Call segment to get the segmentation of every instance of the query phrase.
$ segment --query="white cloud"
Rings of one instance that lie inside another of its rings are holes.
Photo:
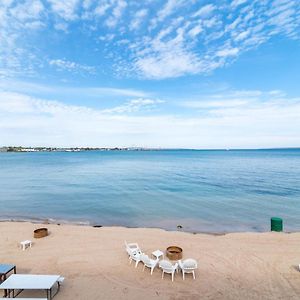
[[[74,72],[78,72],[82,71],[90,73],[95,73],[95,67],[84,65],[69,61],[61,59],[54,59],[49,61],[49,65],[57,67],[60,70],[65,70]]]
[[[238,54],[239,50],[238,48],[226,48],[228,49],[224,49],[217,51],[216,55],[220,57],[236,56]]]
[[[173,26],[170,26],[162,30],[153,39],[145,40],[135,49],[136,53],[135,68],[138,73],[143,77],[154,79],[159,79],[171,77],[177,77],[189,73],[196,73],[199,67],[198,59],[196,54],[189,51],[184,44],[185,39],[184,35],[185,29],[181,27],[177,28],[174,36],[170,36],[173,30]]]
[[[99,40],[108,42],[114,39],[115,35],[116,34],[105,34],[107,35],[99,36]]]
[[[0,5],[4,7],[8,7],[12,5],[11,4],[15,1],[13,0],[2,0]]]
[[[113,16],[118,19],[119,18],[122,16],[123,11],[127,6],[127,2],[124,0],[117,0],[115,8],[113,10]]]
[[[112,13],[110,17],[106,20],[105,24],[109,27],[115,27],[120,20],[121,16],[122,16],[123,12],[127,6],[127,2],[123,0],[115,0],[115,5],[112,11]]]
[[[154,28],[167,17],[171,15],[175,10],[182,6],[185,2],[186,1],[180,0],[168,0],[166,4],[164,5],[162,9],[158,11],[157,16],[150,21],[150,29],[152,29]],[[188,2],[187,0],[186,3]]]
[[[231,6],[233,7],[236,7],[247,2],[247,0],[234,0],[231,2]]]
[[[94,1],[95,0],[83,0],[82,5],[85,10],[89,9],[92,5]]]
[[[144,19],[147,15],[148,14],[148,10],[146,9],[142,9],[138,11],[137,11],[129,26],[131,30],[135,30],[139,28],[140,24],[142,23]]]
[[[189,30],[188,33],[190,36],[194,38],[195,37],[200,33],[204,30],[203,29],[201,25],[196,25],[196,26]]]
[[[285,97],[286,95],[286,93],[280,90],[271,90],[273,91],[269,91],[269,94],[274,97]]]
[[[103,16],[111,6],[111,5],[112,4],[107,1],[103,1],[102,2],[101,1],[95,9],[94,12],[97,16]]]
[[[234,100],[213,101],[188,101],[183,104],[186,107],[203,109],[214,108],[222,108],[233,107],[242,106],[248,104],[248,101],[243,99],[236,99]]]
[[[23,43],[19,42],[22,36],[28,36],[28,33],[32,30],[39,30],[45,27],[45,23],[43,19],[45,12],[42,2],[38,0],[28,1],[29,0],[21,2],[8,2],[10,1],[1,2],[0,7],[0,63],[1,77],[15,76],[20,73],[24,75],[32,75],[35,71],[34,64],[37,60],[35,54],[25,48]],[[28,64],[24,65],[24,60]]]
[[[133,113],[138,112],[141,110],[145,110],[148,111],[153,109],[159,104],[164,102],[162,100],[158,100],[141,98],[136,98],[138,99],[133,99],[129,101],[122,105],[111,108],[105,109],[101,111],[102,113],[115,114]]]
[[[53,12],[59,16],[67,21],[75,20],[78,17],[76,12],[79,2],[79,0],[63,0],[65,1],[57,0],[47,0],[50,2]]]
[[[247,30],[245,31],[244,31],[240,33],[239,32],[235,38],[234,37],[235,41],[241,41],[248,37],[250,33],[250,32],[251,31]]]
[[[40,17],[42,12],[44,11],[44,7],[40,0],[28,0],[23,3],[21,3],[16,6],[10,10],[11,15],[15,18],[23,22],[28,20],[31,19],[36,19]]]
[[[267,92],[263,92],[258,90],[235,90],[233,91],[225,91],[220,93],[205,95],[200,96],[200,98],[196,100],[185,101],[181,103],[182,106],[192,108],[196,108],[210,112],[211,110],[216,111],[216,109],[233,108],[237,108],[241,109],[246,108],[254,104],[260,105],[266,101],[270,101],[270,98],[275,99],[284,95],[283,91],[275,90]]]
[[[177,77],[189,74],[206,74],[233,62],[243,53],[259,46],[277,35],[293,39],[299,38],[300,17],[299,2],[292,0],[279,0],[249,1],[241,0],[214,2],[201,5],[195,0],[146,1],[104,0],[99,1],[85,0],[39,0],[9,1],[0,1],[0,68],[2,76],[31,75],[42,71],[48,56],[34,43],[44,35],[50,37],[49,32],[54,29],[60,31],[59,34],[73,34],[72,30],[76,29],[80,41],[80,36],[84,34],[88,41],[88,46],[98,48],[91,55],[102,55],[100,59],[105,67],[113,66],[114,70],[108,70],[120,77],[124,75],[158,79]],[[66,61],[72,61],[66,56]]]
[[[172,14],[175,9],[183,4],[183,1],[179,0],[168,0],[164,7],[159,11],[157,15],[158,15],[158,20],[161,21],[165,19],[165,18],[171,14]]]
[[[211,4],[208,4],[202,7],[197,11],[193,14],[193,17],[206,17],[210,15],[216,8],[216,6]]]
[[[177,77],[187,73],[197,73],[197,64],[195,64],[196,57],[190,54],[183,51],[174,52],[168,53],[167,51],[162,53],[157,57],[148,57],[137,60],[136,65],[137,69],[141,72],[142,75],[148,78],[155,79],[160,79],[172,77]]]
[[[60,23],[56,23],[54,26],[54,27],[56,30],[60,30],[66,32],[68,32],[68,24],[64,22],[58,22]]]
[[[90,107],[71,105],[60,102],[31,97],[24,94],[0,91],[0,133],[2,145],[47,146],[128,146],[135,145],[153,147],[225,148],[250,148],[299,146],[300,140],[299,132],[300,124],[300,98],[277,97],[273,98],[268,92],[248,91],[240,91],[229,93],[233,95],[244,95],[251,98],[259,97],[264,101],[248,100],[244,103],[232,102],[227,105],[221,102],[208,107],[202,107],[201,110],[206,109],[206,114],[201,113],[198,115],[192,106],[192,116],[184,115],[151,115],[143,116],[131,113],[136,112],[135,108],[104,112]],[[151,99],[135,99],[127,105],[146,107],[156,102]],[[219,97],[223,94],[211,95],[209,100]],[[203,99],[207,99],[207,96],[203,95]]]
[[[16,93],[27,94],[34,92],[41,95],[49,95],[57,97],[61,99],[65,99],[67,95],[71,95],[72,98],[75,95],[81,95],[83,99],[90,98],[96,98],[103,97],[107,98],[112,97],[127,97],[146,98],[151,97],[151,94],[141,90],[136,89],[124,88],[115,88],[99,86],[89,87],[69,87],[54,85],[44,85],[21,81],[13,80],[0,80],[0,89],[7,91],[7,87],[9,87],[9,91]]]
[[[42,21],[31,21],[33,22],[28,22],[24,24],[24,28],[26,29],[35,30],[40,29],[46,26],[45,25]]]
[[[181,2],[168,1],[154,22],[155,26],[161,26],[159,33],[154,36],[149,35],[136,42],[131,49],[134,65],[133,70],[138,72],[140,76],[152,79],[160,79],[181,76],[187,74],[207,73],[230,63],[243,52],[248,51],[267,41],[276,34],[282,34],[288,37],[294,38],[299,35],[297,29],[300,25],[300,9],[297,13],[295,1],[282,1],[272,2],[272,8],[260,1],[252,2],[237,0],[230,3],[228,10],[236,10],[237,14],[236,18],[231,17],[226,20],[226,5],[220,6],[209,4],[202,7],[186,18],[184,25],[176,14],[183,7]],[[159,22],[159,15],[163,19],[167,16],[171,18],[167,26]],[[201,18],[196,24],[192,18],[196,16]],[[263,17],[268,14],[267,18]]]

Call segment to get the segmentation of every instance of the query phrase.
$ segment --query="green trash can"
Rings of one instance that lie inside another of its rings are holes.
[[[283,229],[283,222],[281,218],[277,217],[272,217],[271,220],[271,231],[281,232]]]

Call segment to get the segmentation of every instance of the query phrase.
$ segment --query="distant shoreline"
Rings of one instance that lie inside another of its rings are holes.
[[[4,146],[0,148],[0,153],[3,152],[75,152],[98,151],[269,151],[292,150],[300,150],[300,147],[296,147],[262,148],[249,148],[251,149],[243,148],[231,148],[205,149],[183,148],[158,148],[136,147],[34,147],[12,146]]]

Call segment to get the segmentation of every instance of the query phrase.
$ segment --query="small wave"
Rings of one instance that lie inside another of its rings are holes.
[[[264,195],[283,196],[289,196],[293,194],[295,194],[291,191],[277,191],[267,190],[255,189],[251,191],[257,194]]]
[[[94,225],[89,221],[80,221],[72,220],[58,219],[50,218],[30,217],[25,217],[17,216],[14,216],[10,217],[0,217],[0,222],[30,222],[36,224],[55,224],[74,225],[80,225],[89,226]]]

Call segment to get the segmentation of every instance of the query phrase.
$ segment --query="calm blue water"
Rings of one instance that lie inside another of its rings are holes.
[[[217,232],[240,231],[262,231],[269,230],[270,216],[281,216],[284,220],[285,229],[291,231],[300,230],[300,149],[290,150],[216,151],[202,151],[180,150],[167,151],[93,152],[65,153],[0,153],[0,219],[52,219],[58,222],[81,222],[93,224],[156,227],[175,230],[178,224],[183,225],[183,230],[190,231]]]

